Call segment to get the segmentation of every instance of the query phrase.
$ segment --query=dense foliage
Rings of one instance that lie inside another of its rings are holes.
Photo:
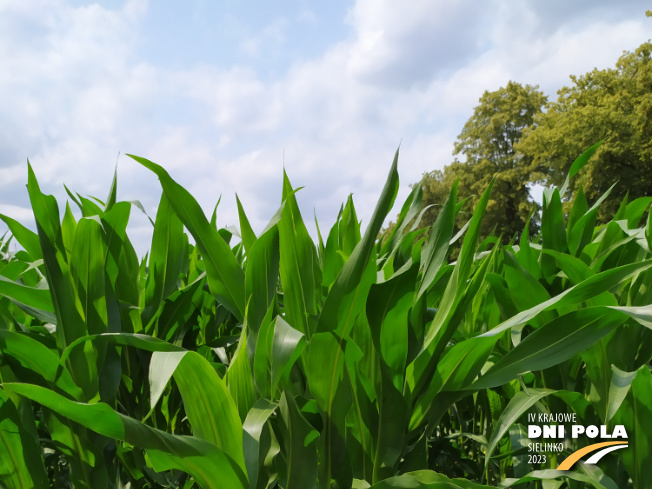
[[[394,234],[382,243],[375,240],[398,190],[397,154],[374,213],[363,235],[350,198],[326,238],[314,243],[306,229],[288,178],[284,176],[281,206],[264,231],[256,236],[239,201],[240,242],[230,245],[235,230],[220,229],[206,218],[195,199],[159,166],[140,157],[133,158],[159,176],[163,193],[153,226],[151,253],[140,262],[125,232],[132,204],[117,201],[115,180],[106,202],[69,194],[83,216],[77,220],[67,203],[62,217],[55,198],[43,194],[30,167],[27,185],[37,225],[37,234],[6,216],[1,216],[22,249],[10,254],[9,237],[3,241],[0,268],[0,485],[6,488],[302,488],[421,488],[543,487],[644,488],[652,478],[651,358],[652,354],[652,223],[639,223],[652,198],[639,199],[623,206],[609,223],[596,227],[597,209],[579,192],[568,215],[563,214],[559,189],[545,191],[540,234],[532,242],[524,231],[518,244],[488,248],[477,240],[493,187],[487,186],[462,234],[453,235],[460,206],[456,183],[427,237],[418,240],[422,190],[417,184],[402,208]],[[629,435],[630,448],[610,454],[600,466],[579,466],[570,472],[548,471],[585,442],[568,440],[563,452],[549,457],[544,465],[528,463],[525,423],[529,412],[570,412],[588,424],[624,424]],[[585,153],[571,169],[571,177],[589,158]],[[450,262],[449,251],[461,242],[458,259]]]
[[[527,129],[517,148],[520,153],[532,160],[532,169],[537,172],[534,180],[542,180],[548,185],[560,185],[575,156],[596,141],[604,139],[604,143],[595,154],[595,163],[586,168],[570,186],[569,191],[575,192],[581,187],[589,199],[597,199],[615,183],[614,190],[598,212],[599,222],[607,222],[617,210],[623,197],[628,194],[630,199],[652,195],[652,44],[648,42],[643,44],[633,52],[624,52],[613,69],[595,70],[579,77],[571,76],[573,84],[560,90],[556,102],[548,104],[546,111],[535,118],[535,124]]]
[[[508,242],[514,236],[518,237],[538,207],[530,198],[528,186],[531,170],[532,158],[517,152],[515,148],[522,136],[523,131],[532,127],[535,117],[539,115],[547,99],[536,87],[509,82],[507,86],[493,92],[486,91],[482,96],[471,117],[466,123],[455,144],[454,156],[464,155],[463,161],[456,159],[445,171],[451,175],[448,180],[451,184],[454,178],[459,178],[461,195],[470,197],[471,209],[475,207],[485,188],[494,180],[494,189],[488,202],[481,235],[488,236],[492,231]],[[538,231],[538,219],[529,223],[532,236]]]
[[[539,115],[546,101],[545,96],[535,87],[509,82],[507,86],[493,92],[485,91],[455,143],[454,155],[461,157],[441,170],[435,170],[424,175],[422,182],[424,208],[435,203],[424,212],[423,221],[425,225],[434,223],[454,181],[459,181],[458,193],[461,197],[469,199],[456,220],[456,225],[460,229],[479,200],[485,188],[494,180],[494,189],[488,203],[479,235],[484,238],[493,233],[507,243],[515,236],[518,238],[528,222],[530,235],[534,236],[538,230],[538,205],[530,198],[529,187],[532,160],[517,152],[515,148],[525,130],[533,125],[535,116]]]
[[[549,102],[537,87],[511,82],[495,91],[485,91],[457,139],[453,162],[442,169],[426,173],[422,180],[424,213],[423,223],[429,225],[434,222],[453,182],[459,179],[459,196],[470,199],[457,220],[459,224],[464,222],[463,216],[473,209],[489,182],[495,178],[495,189],[488,204],[481,232],[483,238],[493,233],[507,243],[519,235],[531,215],[529,229],[532,238],[538,232],[538,206],[528,193],[532,185],[561,186],[576,156],[597,141],[605,140],[594,156],[596,162],[588,166],[571,182],[562,198],[570,203],[581,187],[588,200],[595,201],[614,185],[598,212],[598,223],[607,223],[617,211],[626,195],[630,201],[652,194],[652,44],[648,41],[632,52],[625,52],[617,62],[614,69],[595,70],[582,76],[571,76],[572,85],[559,90],[557,100]]]

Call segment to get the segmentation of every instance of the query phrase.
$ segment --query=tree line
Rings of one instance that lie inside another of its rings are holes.
[[[592,71],[581,76],[571,76],[571,85],[558,91],[557,101],[550,101],[537,86],[523,85],[512,81],[495,91],[485,91],[458,137],[454,147],[454,161],[442,169],[425,173],[421,182],[423,215],[420,227],[428,227],[434,222],[454,182],[459,181],[458,193],[460,200],[468,199],[458,217],[458,227],[462,226],[491,180],[496,179],[480,234],[500,236],[504,244],[519,236],[526,228],[532,237],[538,233],[540,205],[531,197],[532,185],[561,186],[572,163],[581,153],[599,141],[603,141],[591,160],[573,180],[563,198],[568,203],[581,192],[590,205],[613,186],[600,211],[597,222],[606,222],[614,216],[625,199],[629,201],[652,193],[652,44],[648,41],[632,52],[625,51],[613,68]]]

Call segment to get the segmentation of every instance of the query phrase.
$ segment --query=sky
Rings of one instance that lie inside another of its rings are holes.
[[[235,193],[239,196],[255,231],[261,231],[280,205],[283,167],[295,187],[305,187],[296,194],[309,228],[314,235],[313,215],[324,232],[334,222],[341,204],[352,193],[363,226],[369,220],[399,144],[400,189],[393,215],[422,174],[451,163],[454,142],[484,91],[494,91],[511,81],[538,86],[553,101],[559,88],[571,83],[569,76],[614,66],[623,51],[631,51],[652,37],[652,19],[644,17],[650,3],[637,0],[456,0],[412,0],[405,2],[382,0],[280,1],[209,0],[111,0],[96,2],[77,0],[0,0],[0,212],[34,228],[26,187],[28,158],[44,191],[65,200],[64,184],[81,195],[105,199],[117,164],[119,200],[139,200],[153,219],[162,190],[155,176],[124,154],[137,154],[158,163],[193,194],[209,216],[219,198],[218,225],[238,225]],[[150,245],[152,228],[146,217],[134,207],[129,235],[142,257]]]

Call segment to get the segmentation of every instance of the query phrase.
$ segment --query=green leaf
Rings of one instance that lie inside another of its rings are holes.
[[[503,277],[497,274],[492,273],[488,273],[486,279],[490,286],[493,293],[502,318],[508,318],[518,314],[518,309],[515,304],[507,287],[507,284]]]
[[[50,409],[46,402],[37,401],[42,407],[44,425],[53,442],[65,457],[67,462],[70,466],[70,481],[75,488],[92,489],[108,489],[107,465],[102,455],[101,447],[105,446],[108,440],[98,436],[91,432],[85,427],[75,423],[69,419]],[[20,386],[35,387],[28,384],[20,384]],[[24,396],[33,400],[30,396],[20,392]]]
[[[296,200],[295,193],[284,170],[283,191],[283,206],[281,212],[281,218],[278,222],[280,262],[280,276],[283,287],[283,298],[286,320],[295,328],[310,338],[314,329],[314,317],[317,313],[316,296],[319,279],[317,275],[318,271],[317,253],[303,220]]]
[[[67,258],[69,261],[72,250],[77,227],[77,222],[72,212],[68,202],[66,202],[66,207],[61,226],[62,241]]]
[[[99,221],[91,218],[82,218],[78,223],[70,259],[70,269],[82,307],[82,313],[85,320],[87,334],[98,334],[106,332],[108,322],[105,283],[105,267],[106,247],[104,243],[102,226]]]
[[[560,191],[560,195],[565,195],[568,189],[570,181],[588,162],[593,155],[604,141],[605,140],[601,140],[582,153],[572,164],[569,170],[569,172],[563,185]]]
[[[435,316],[427,331],[424,341],[423,351],[428,351],[431,355],[434,348],[447,342],[452,333],[450,326],[451,320],[459,305],[466,289],[468,279],[471,271],[471,267],[474,260],[481,223],[493,186],[493,181],[484,192],[475,209],[467,232],[465,236],[460,254]]]
[[[242,444],[242,426],[236,405],[225,383],[206,359],[194,352],[183,351],[181,352],[154,352],[150,364],[150,383],[158,386],[166,384],[171,375],[173,375],[183,400],[186,414],[193,430],[193,435],[214,444],[222,450],[245,471]]]
[[[443,354],[429,383],[423,393],[413,401],[412,414],[409,427],[410,431],[415,430],[427,417],[433,407],[433,403],[437,395],[442,391],[458,391],[473,382],[485,363],[499,337],[474,337],[455,344]]]
[[[651,305],[634,307],[620,306],[607,306],[611,309],[622,312],[632,318],[640,324],[652,330],[652,303]]]
[[[607,198],[616,185],[615,183],[605,192],[600,197],[587,212],[578,219],[576,223],[572,224],[570,220],[568,226],[568,244],[570,252],[575,256],[579,256],[584,248],[591,240],[593,236],[598,210],[600,206]]]
[[[530,243],[530,223],[533,216],[532,214],[526,223],[523,231],[520,237],[519,244],[519,249],[517,253],[517,257],[519,262],[530,274],[538,280],[541,278],[541,268],[538,259],[538,252],[533,250],[533,248]]]
[[[511,297],[520,310],[524,310],[550,299],[550,295],[542,284],[531,275],[518,261],[515,255],[506,249],[503,251],[504,263],[504,275],[509,287]]]
[[[47,476],[44,467],[38,440],[22,425],[19,413],[10,398],[4,391],[0,390],[0,482],[3,486],[18,489],[45,489],[49,487]]]
[[[307,379],[310,392],[323,414],[324,426],[321,431],[320,454],[320,487],[327,487],[327,481],[340,478],[346,470],[346,450],[343,445],[344,421],[345,416],[350,407],[350,386],[345,372],[344,365],[346,343],[331,332],[314,333],[310,340],[306,366]],[[338,456],[344,465],[337,467]]]
[[[273,308],[271,305],[261,322],[256,344],[254,349],[253,372],[255,385],[261,397],[266,397],[271,398],[273,394],[271,387],[271,373],[272,351],[273,339],[275,322],[273,318]]]
[[[274,333],[272,343],[271,369],[272,389],[273,393],[278,387],[280,382],[287,384],[289,381],[290,370],[301,354],[306,344],[305,335],[290,326],[281,316],[277,316],[275,322]]]
[[[560,192],[556,189],[552,190],[546,189],[543,195],[543,206],[541,224],[542,248],[552,250],[563,253],[567,251],[567,244],[562,205],[560,196]],[[549,277],[555,274],[554,260],[550,257],[544,254],[541,258],[542,273],[545,277]]]
[[[117,162],[115,168],[111,186],[107,197],[104,211],[106,212],[110,211],[115,204],[117,200]]]
[[[5,223],[14,237],[18,242],[32,258],[35,261],[43,258],[42,252],[40,246],[38,235],[21,224],[17,221],[0,213],[0,217]]]
[[[68,263],[64,247],[59,219],[59,210],[55,199],[51,196],[42,194],[31,166],[28,163],[28,190],[36,221],[39,238],[43,255],[47,279],[57,320],[57,345],[62,349],[75,340],[88,334],[82,305],[78,296]],[[86,357],[82,351],[68,358],[68,368],[77,385],[83,389],[88,400],[95,395],[95,380],[92,375],[91,359]]]
[[[255,403],[247,415],[243,425],[244,433],[243,445],[245,462],[250,483],[251,489],[256,488],[260,472],[262,469],[260,461],[265,458],[266,453],[262,453],[261,440],[262,433],[265,425],[278,407],[278,403],[272,402],[265,398],[260,398]]]
[[[45,313],[54,313],[54,308],[49,289],[30,287],[18,282],[16,282],[0,275],[0,293],[16,302],[41,311]],[[56,318],[52,317],[53,318],[56,323]]]
[[[389,280],[380,284],[372,285],[367,302],[366,312],[374,346],[391,371],[394,384],[398,389],[402,389],[403,379],[408,352],[408,314],[413,304],[417,267],[413,266],[409,271],[394,276]]]
[[[118,413],[104,403],[86,404],[73,402],[47,389],[35,385],[10,383],[3,385],[4,389],[26,397],[89,429],[108,437],[124,441],[144,449],[155,470],[160,471],[175,469],[184,471],[192,475],[204,489],[215,489],[219,488],[240,489],[248,486],[246,476],[238,464],[219,448],[210,443],[194,437],[172,435],[145,425],[132,418]]]
[[[638,371],[625,400],[613,419],[614,424],[621,424],[625,426],[628,436],[628,448],[622,451],[621,458],[633,482],[634,487],[645,487],[652,478],[652,376],[648,367],[644,365]]]
[[[525,391],[520,391],[514,395],[500,416],[489,439],[485,456],[485,468],[489,463],[490,459],[499,441],[512,425],[533,405],[541,399],[555,392],[554,390],[542,389],[528,389]]]
[[[612,374],[608,397],[608,406],[606,420],[608,423],[618,411],[630,389],[633,380],[634,380],[638,372],[624,372],[613,365],[611,365]]]
[[[189,192],[182,187],[160,166],[144,158],[132,155],[128,155],[157,175],[166,196],[176,214],[193,236],[204,261],[211,291],[224,306],[240,320],[244,318],[245,302],[244,274],[228,245],[210,224],[199,205]]]
[[[129,310],[123,305],[139,306],[141,297],[140,266],[136,253],[127,235],[127,228],[132,207],[129,202],[116,202],[101,218],[105,242],[107,246],[106,269],[107,287],[108,328],[109,332],[129,331],[134,332],[133,318],[129,315]]]
[[[585,365],[586,377],[589,384],[588,394],[588,398],[603,423],[607,423],[609,396],[609,390],[612,376],[612,372],[609,366],[612,363],[607,350],[614,335],[610,335],[597,342],[585,351],[581,353],[581,358]]]
[[[585,215],[589,209],[587,199],[583,189],[582,185],[579,186],[573,200],[573,204],[570,212],[568,216],[567,227],[567,237],[570,243],[570,232],[571,230],[581,217]]]
[[[240,224],[240,231],[242,238],[242,242],[244,246],[247,253],[249,253],[251,249],[257,238],[251,227],[251,226],[240,201],[236,193],[236,199]]]
[[[11,357],[17,361],[24,368],[39,376],[52,387],[56,387],[60,392],[65,393],[77,400],[82,399],[82,392],[74,382],[68,370],[61,366],[58,356],[40,342],[27,335],[0,329],[0,351],[3,355]],[[28,381],[26,379],[19,377],[20,381]]]
[[[626,216],[628,223],[628,228],[631,229],[638,227],[641,218],[645,212],[652,201],[652,197],[641,197],[629,203],[626,208]]]
[[[579,284],[594,274],[594,271],[580,259],[570,255],[552,250],[543,249],[542,252],[555,258],[557,265],[565,274],[573,284]]]
[[[31,166],[28,161],[28,191],[37,226],[39,229],[39,240],[43,248],[43,240],[41,233],[45,234],[50,242],[54,242],[57,238],[59,227],[59,213],[57,203],[53,196],[42,194],[35,175]]]
[[[632,277],[652,267],[652,259],[642,261],[607,270],[594,275],[577,285],[570,288],[546,301],[516,315],[483,334],[483,336],[491,336],[499,334],[510,328],[525,324],[535,317],[541,312],[555,307],[559,308],[570,305],[578,304],[620,285]]]
[[[652,251],[652,212],[649,212],[648,215],[647,219],[647,223],[645,227],[645,235],[646,241],[648,245],[648,249]]]
[[[378,397],[379,407],[379,418],[373,474],[373,482],[381,481],[395,472],[394,467],[402,453],[408,420],[408,404],[401,391],[396,388],[392,380],[392,375],[387,367],[381,364],[381,390]]]
[[[156,322],[151,322],[146,331],[168,341],[174,341],[183,330],[184,327],[193,316],[201,305],[207,293],[203,290],[206,284],[205,274],[202,273],[195,281],[184,288],[174,293],[165,300],[161,308],[159,308],[160,314],[155,318]]]
[[[385,480],[372,485],[370,489],[397,489],[401,488],[420,489],[489,489],[491,487],[462,479],[448,479],[445,475],[429,470],[419,470],[389,478]]]
[[[378,409],[376,404],[377,394],[367,375],[371,371],[375,373],[375,354],[365,355],[365,351],[370,353],[373,348],[370,338],[361,338],[364,331],[364,319],[361,315],[358,320],[361,324],[356,326],[356,332],[361,334],[357,340],[363,347],[352,341],[346,342],[345,363],[351,386],[351,405],[348,423],[349,434],[348,438],[347,449],[351,462],[354,477],[361,477],[369,480],[373,480],[373,460],[379,424]]]
[[[398,189],[399,182],[397,168],[399,151],[397,150],[386,182],[369,224],[362,239],[357,245],[338,276],[325,301],[319,320],[318,331],[322,332],[335,330],[343,339],[349,333],[356,316],[365,304],[356,298],[365,297],[371,284],[363,280],[374,250],[375,242],[382,225],[394,202]]]
[[[161,197],[157,212],[152,239],[148,268],[148,272],[145,290],[145,305],[150,311],[148,315],[150,318],[167,297],[178,288],[177,282],[187,256],[187,239],[183,232],[183,224],[174,211],[164,193]],[[146,315],[145,323],[149,322]]]
[[[244,421],[249,411],[256,401],[256,396],[251,366],[247,352],[247,329],[243,328],[236,351],[230,364],[225,378],[227,386],[236,405],[241,419]]]
[[[528,482],[541,481],[556,481],[566,479],[587,483],[596,489],[613,489],[613,487],[607,487],[590,475],[569,471],[560,471],[553,469],[548,469],[544,470],[536,470],[531,472],[527,475],[518,479],[510,478],[503,480],[499,487],[504,488],[511,488],[514,486]]]
[[[305,419],[301,414],[292,395],[284,392],[280,398],[279,409],[288,431],[289,439],[285,439],[285,446],[287,470],[287,480],[284,487],[288,489],[295,489],[312,488],[316,486],[318,471],[317,447],[319,438],[319,433]]]
[[[412,190],[408,196],[402,207],[394,227],[391,233],[386,239],[379,254],[383,257],[397,248],[407,227],[411,222],[422,210],[421,205],[423,194],[422,181],[413,186]]]
[[[248,250],[248,256],[245,274],[245,286],[247,302],[247,324],[254,336],[250,341],[256,339],[261,323],[274,299],[278,282],[280,257],[279,250],[279,234],[277,225],[273,225],[256,240]]]
[[[463,242],[461,251],[438,307],[434,318],[427,329],[421,350],[413,362],[408,365],[406,372],[406,383],[414,396],[418,396],[430,381],[431,375],[445,347],[453,335],[466,311],[461,306],[465,298],[473,297],[483,284],[489,261],[485,258],[483,265],[469,285],[468,281],[475,255],[482,218],[485,212],[494,181],[493,179],[476,206]],[[467,287],[470,293],[467,294]]]
[[[440,268],[444,263],[453,231],[455,220],[455,207],[457,203],[457,187],[459,182],[455,181],[449,196],[431,229],[426,244],[421,251],[421,263],[420,267],[421,275],[421,281],[417,295],[416,300],[418,300],[434,281]]]
[[[416,298],[417,301],[434,281],[437,274],[444,263],[453,231],[455,220],[455,208],[457,201],[457,195],[458,181],[456,181],[451,190],[450,194],[430,231],[426,245],[422,248],[421,257],[420,270],[422,276]]]
[[[596,307],[573,311],[560,317],[541,327],[529,335],[503,357],[476,382],[468,388],[479,389],[494,387],[511,381],[520,374],[531,371],[544,369],[562,362],[583,351],[609,333],[625,321],[623,315],[603,307]]]
[[[343,345],[333,333],[327,332],[325,333],[316,333],[310,340],[309,344],[307,368],[307,375],[311,394],[318,403],[321,409],[327,413],[331,411],[332,406],[332,402],[343,375],[344,357]]]

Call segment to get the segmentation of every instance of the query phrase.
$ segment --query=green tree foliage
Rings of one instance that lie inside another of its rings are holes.
[[[572,86],[562,88],[558,93],[558,101],[548,104],[546,111],[535,118],[535,123],[524,131],[523,137],[516,146],[517,151],[532,162],[533,178],[549,185],[559,185],[568,171],[573,160],[587,147],[600,140],[605,140],[596,153],[591,165],[587,165],[572,182],[568,192],[574,195],[581,186],[589,201],[594,201],[601,195],[618,179],[618,182],[600,210],[599,221],[604,222],[613,216],[626,194],[632,199],[647,195],[652,191],[652,43],[646,42],[633,52],[624,52],[613,69],[594,70],[580,77],[571,76]]]
[[[507,86],[492,92],[485,91],[469,120],[465,124],[455,143],[454,162],[443,169],[427,173],[422,181],[424,206],[443,203],[450,187],[455,180],[459,178],[459,194],[461,198],[469,198],[466,211],[475,207],[484,189],[495,179],[494,188],[481,229],[481,236],[486,237],[495,229],[495,234],[507,242],[515,236],[519,236],[529,218],[538,206],[530,198],[528,184],[532,158],[517,152],[515,148],[525,129],[530,127],[546,102],[546,98],[537,86],[523,85],[510,81]],[[435,206],[424,213],[424,224],[431,224],[439,213],[440,207]],[[458,217],[460,227],[468,218],[468,212],[462,212]],[[535,221],[530,224],[530,232],[535,233],[539,224]]]

